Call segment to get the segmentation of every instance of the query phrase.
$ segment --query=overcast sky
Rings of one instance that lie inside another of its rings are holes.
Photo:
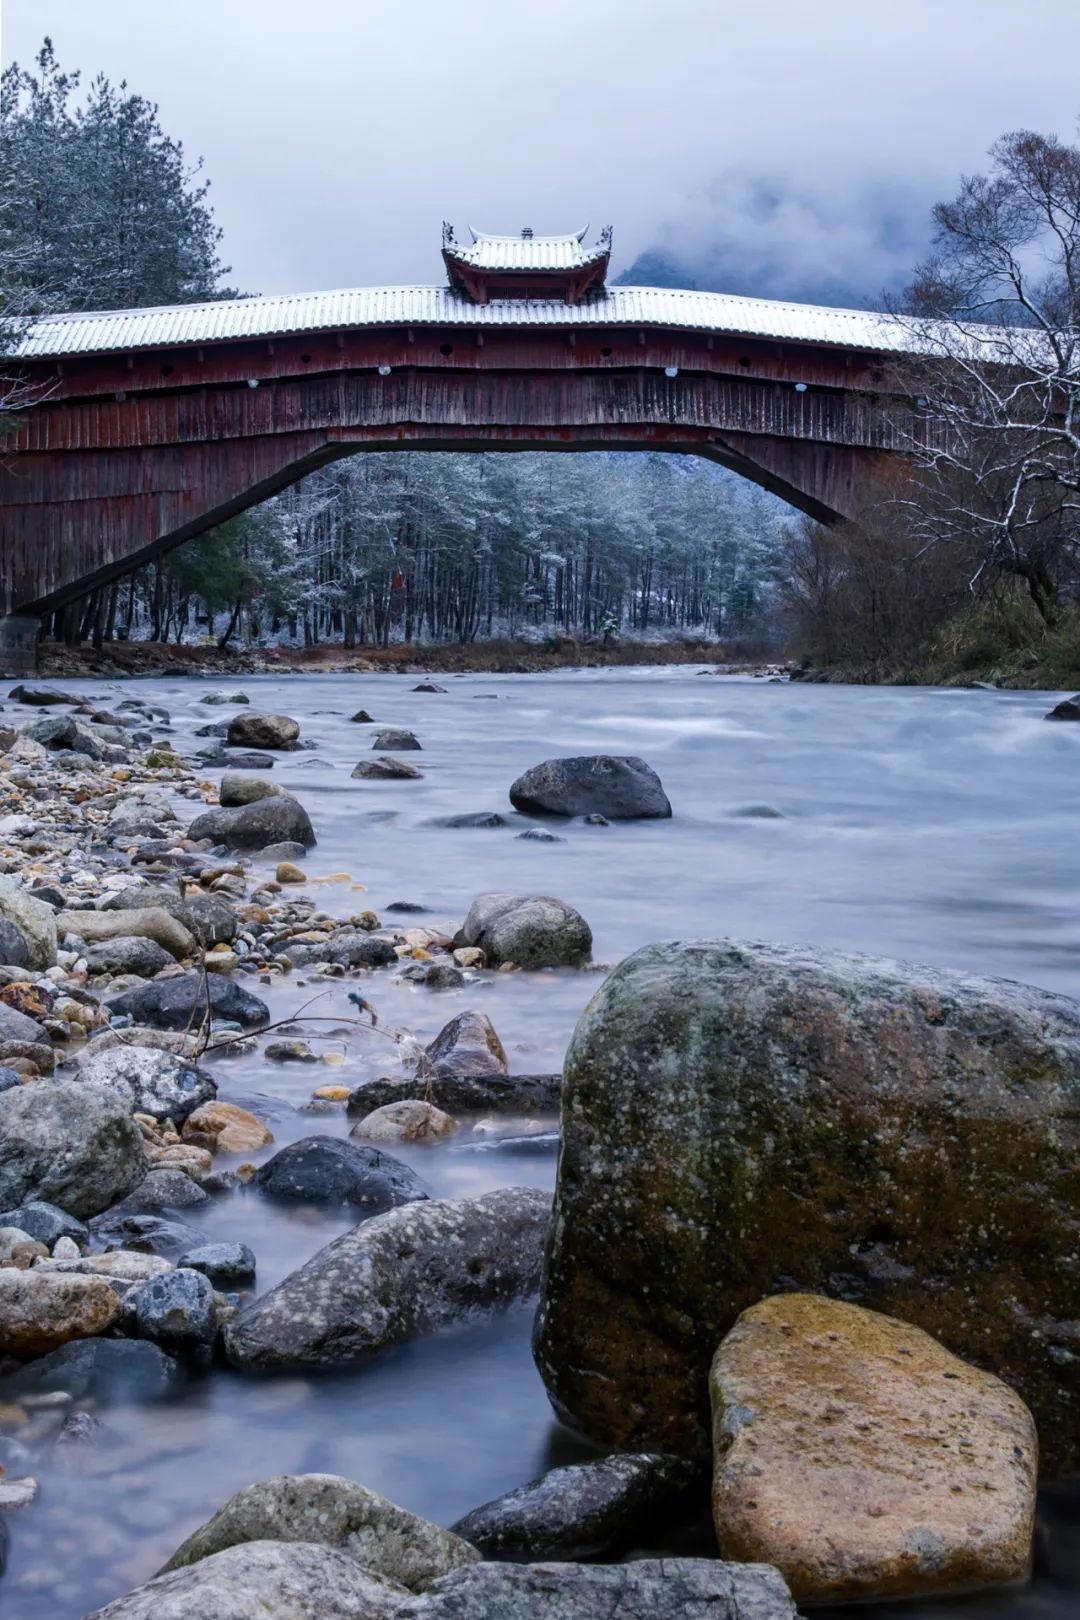
[[[164,127],[205,163],[235,285],[264,292],[441,279],[440,221],[513,232],[528,223],[540,233],[613,223],[616,271],[650,248],[668,246],[702,283],[773,295],[862,299],[900,281],[924,245],[928,204],[953,190],[959,172],[976,169],[997,133],[1024,125],[1073,137],[1080,108],[1080,2],[1074,0],[608,0],[163,0],[2,0],[2,60],[28,62],[47,32],[64,67],[104,72],[159,103]]]

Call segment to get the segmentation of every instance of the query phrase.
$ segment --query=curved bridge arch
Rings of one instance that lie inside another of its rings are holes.
[[[637,290],[632,312],[616,293],[574,310],[553,303],[519,316],[493,306],[438,305],[439,324],[412,327],[378,318],[359,326],[324,319],[314,328],[280,333],[281,314],[267,312],[260,334],[260,299],[184,310],[53,318],[26,348],[25,377],[40,392],[0,470],[4,610],[34,616],[55,609],[241,511],[330,460],[367,449],[498,450],[660,450],[706,456],[738,471],[823,522],[851,516],[902,449],[879,407],[881,349],[864,339],[871,317],[852,317],[861,346],[840,343],[835,332],[800,340],[671,323],[635,324],[645,290]],[[243,312],[243,330],[229,332],[229,309]],[[387,309],[391,293],[432,294],[434,289],[383,289]],[[809,312],[829,316],[842,337],[844,312]],[[676,299],[712,301],[715,295],[678,294]]]

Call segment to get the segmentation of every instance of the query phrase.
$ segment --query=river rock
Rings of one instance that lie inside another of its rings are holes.
[[[96,1214],[132,1190],[146,1173],[146,1159],[141,1135],[125,1103],[111,1091],[97,1085],[52,1079],[0,1093],[0,1207],[13,1208],[26,1200],[45,1200],[81,1219]]]
[[[360,761],[351,773],[353,779],[391,780],[396,779],[419,779],[424,774],[416,767],[388,756],[381,756],[375,759]]]
[[[437,1577],[477,1561],[481,1554],[461,1538],[399,1507],[361,1485],[333,1474],[280,1475],[249,1486],[232,1496],[209,1521],[194,1532],[171,1557],[161,1573],[190,1565],[227,1547],[252,1541],[320,1543],[342,1549],[368,1570],[419,1591]]]
[[[223,747],[201,751],[198,758],[205,768],[223,767],[252,772],[272,769],[275,763],[273,755],[252,750],[233,750]]]
[[[412,1169],[379,1150],[328,1136],[312,1136],[286,1146],[259,1168],[253,1182],[267,1197],[281,1200],[351,1205],[371,1216],[413,1201],[426,1200],[430,1194]]]
[[[371,724],[375,723],[372,716],[364,709],[360,709],[349,718],[352,723],[367,724]]]
[[[407,729],[383,728],[375,732],[372,748],[381,751],[420,751],[421,745],[413,732]]]
[[[256,1272],[256,1261],[254,1253],[246,1244],[230,1242],[213,1242],[200,1245],[184,1254],[178,1263],[180,1267],[203,1273],[216,1287],[229,1288],[248,1284],[254,1279]]]
[[[629,1546],[638,1538],[651,1538],[685,1508],[694,1487],[704,1488],[703,1471],[685,1459],[657,1454],[622,1454],[554,1469],[534,1481],[472,1511],[452,1527],[455,1533],[480,1549],[486,1558],[516,1560],[593,1558]]]
[[[234,771],[226,771],[222,777],[219,789],[219,801],[221,806],[228,807],[242,806],[259,801],[264,798],[282,796],[285,790],[278,785],[263,778]]]
[[[554,1236],[536,1334],[537,1361],[558,1410],[607,1444],[692,1452],[707,1444],[707,1370],[714,1350],[744,1308],[780,1288],[844,1294],[922,1326],[956,1353],[1003,1373],[1033,1408],[1052,1470],[1080,1465],[1080,1417],[1067,1368],[1077,1312],[1071,1271],[1078,1214],[1075,1170],[1080,1144],[1080,1005],[1042,990],[899,962],[820,950],[719,940],[649,946],[615,968],[580,1019],[567,1054]]]
[[[1053,709],[1046,714],[1044,718],[1053,721],[1080,721],[1080,694],[1069,698],[1065,699],[1056,704]]]
[[[214,1100],[201,1105],[187,1118],[182,1133],[214,1137],[215,1150],[220,1153],[249,1153],[273,1142],[273,1133],[257,1116],[235,1104]]]
[[[368,1220],[329,1244],[296,1272],[229,1321],[225,1331],[226,1354],[236,1367],[261,1370],[339,1365],[462,1322],[481,1319],[530,1297],[538,1286],[550,1212],[549,1195],[536,1189],[513,1187],[472,1199],[415,1202]]]
[[[395,1601],[406,1590],[368,1571],[348,1553],[326,1545],[265,1540],[239,1543],[184,1567],[161,1574],[147,1584],[87,1616],[85,1620],[397,1620]]]
[[[199,1362],[206,1362],[209,1358],[217,1330],[214,1288],[209,1278],[200,1271],[178,1267],[154,1277],[139,1288],[135,1301],[135,1311],[137,1336],[155,1343],[167,1352]]]
[[[23,737],[38,744],[52,752],[64,751],[83,755],[92,760],[99,760],[103,757],[101,744],[87,728],[77,723],[73,716],[62,717],[50,716],[31,723],[23,729]]]
[[[269,1010],[264,1002],[224,975],[191,972],[149,982],[112,998],[109,1003],[112,1012],[130,1015],[136,1022],[173,1030],[198,1029],[204,1018],[208,1001],[213,1019],[235,1021],[245,1028],[252,1028],[269,1021]]]
[[[56,914],[48,904],[34,898],[10,878],[0,875],[0,917],[13,927],[23,939],[26,951],[25,963],[16,963],[41,972],[57,964],[57,929]]]
[[[109,1209],[102,1218],[109,1219],[128,1213],[139,1213],[178,1208],[196,1207],[207,1202],[208,1195],[189,1175],[176,1167],[162,1166],[149,1169],[144,1177],[126,1198]]]
[[[139,1046],[121,1046],[100,1053],[91,1049],[80,1057],[77,1068],[78,1080],[107,1086],[122,1096],[131,1111],[150,1115],[160,1121],[170,1120],[178,1126],[197,1108],[215,1098],[217,1089],[215,1080],[189,1060],[167,1051]]]
[[[350,968],[374,968],[395,964],[398,958],[390,941],[363,933],[344,930],[332,935],[325,948],[323,959]]]
[[[150,938],[129,935],[117,937],[88,947],[85,953],[87,969],[91,974],[117,975],[128,974],[149,978],[171,965],[175,958]]]
[[[162,1257],[173,1261],[199,1243],[202,1235],[198,1229],[174,1215],[165,1216],[149,1211],[127,1208],[125,1202],[91,1221],[94,1241],[114,1247]],[[202,1191],[192,1181],[191,1186],[198,1194]]]
[[[445,693],[447,689],[431,680],[420,683],[411,690],[420,693]]]
[[[48,1037],[42,1025],[35,1019],[13,1007],[0,1002],[0,1043],[48,1043]]]
[[[233,908],[219,895],[195,893],[187,900],[181,899],[177,890],[162,886],[133,884],[118,891],[103,902],[101,909],[105,911],[140,910],[157,907],[164,910],[187,930],[198,944],[205,946],[231,941],[236,936],[238,925]]]
[[[235,715],[230,721],[227,737],[230,746],[260,749],[280,750],[295,742],[300,734],[300,726],[296,720],[286,716],[253,712]]]
[[[120,1313],[119,1297],[106,1279],[92,1276],[49,1273],[36,1269],[28,1271],[6,1268],[0,1270],[0,1354],[26,1360],[49,1353],[69,1340],[97,1335],[110,1327]]]
[[[724,1563],[714,1559],[639,1559],[616,1565],[545,1563],[534,1565],[482,1562],[439,1578],[426,1592],[405,1606],[393,1620],[799,1620],[781,1575],[775,1569],[759,1564]]]
[[[44,706],[70,704],[75,705],[80,701],[77,697],[56,689],[30,683],[21,683],[10,689],[9,698],[29,706]]]
[[[27,967],[29,954],[26,940],[18,928],[5,917],[0,916],[0,962],[10,966]]]
[[[523,969],[581,965],[590,959],[592,945],[591,931],[583,916],[564,901],[548,897],[529,897],[504,893],[487,893],[477,897],[473,902],[463,927],[455,937],[455,945],[481,947],[491,967],[511,963]]]
[[[530,769],[513,783],[509,796],[514,807],[523,813],[568,816],[600,814],[611,820],[671,817],[671,807],[657,774],[641,758],[597,755],[552,759]]]
[[[1023,1581],[1030,1572],[1038,1444],[1031,1415],[1018,1396],[998,1379],[961,1362],[922,1330],[872,1311],[814,1294],[775,1295],[743,1313],[717,1351],[710,1374],[715,1462],[713,1501],[718,1541],[725,1556],[779,1567],[796,1599],[815,1603],[910,1597],[929,1592],[955,1592]]]
[[[0,1268],[11,1267],[18,1269],[28,1269],[37,1258],[48,1258],[49,1252],[46,1246],[34,1239],[24,1229],[0,1223]]]
[[[77,1244],[86,1244],[90,1235],[85,1224],[54,1204],[38,1200],[30,1200],[13,1209],[0,1214],[0,1224],[15,1226],[25,1231],[33,1238],[51,1248],[62,1238],[74,1239]]]
[[[282,792],[233,808],[228,807],[209,810],[196,818],[187,829],[187,838],[194,840],[209,839],[230,849],[247,850],[260,850],[271,844],[283,841],[298,842],[309,848],[316,843],[315,833],[307,813],[297,800]]]
[[[62,934],[74,934],[91,946],[120,938],[139,937],[153,941],[178,960],[194,956],[197,942],[187,928],[163,908],[151,906],[127,910],[65,910],[56,915],[56,925]]]
[[[0,1381],[0,1401],[17,1403],[21,1398],[64,1391],[75,1402],[89,1401],[114,1404],[167,1397],[185,1377],[180,1363],[147,1341],[110,1338],[76,1339],[31,1362]]]
[[[430,1068],[439,1080],[464,1076],[492,1075],[505,1076],[508,1072],[506,1053],[487,1014],[466,1011],[459,1014],[445,1026],[425,1049]]]
[[[434,1141],[454,1134],[459,1128],[457,1121],[429,1102],[422,1100],[407,1100],[384,1105],[363,1116],[351,1129],[350,1136],[362,1140],[416,1142]]]
[[[435,1075],[429,1078],[418,1076],[402,1079],[383,1078],[360,1086],[350,1093],[347,1112],[360,1117],[387,1104],[405,1100],[430,1099],[436,1106],[456,1115],[484,1113],[549,1114],[558,1112],[562,1075]]]

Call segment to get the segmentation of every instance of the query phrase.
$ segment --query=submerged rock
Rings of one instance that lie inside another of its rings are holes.
[[[473,1510],[452,1527],[456,1534],[480,1549],[485,1557],[498,1560],[576,1559],[596,1557],[631,1545],[639,1537],[652,1537],[685,1508],[695,1487],[704,1495],[704,1471],[684,1459],[660,1454],[626,1453],[554,1469],[537,1479]]]
[[[142,1137],[125,1101],[100,1085],[49,1079],[0,1093],[0,1206],[11,1209],[29,1199],[54,1204],[79,1219],[97,1214],[132,1190],[144,1176],[147,1166]]]
[[[1032,1417],[1018,1396],[999,1380],[960,1361],[922,1331],[884,1315],[814,1295],[777,1295],[744,1312],[715,1355],[710,1375],[715,1456],[713,1503],[718,1540],[725,1557],[772,1563],[783,1573],[796,1599],[818,1603],[905,1597],[1023,1581],[1030,1572],[1038,1446]]]
[[[429,1193],[421,1180],[409,1167],[378,1150],[327,1136],[315,1136],[287,1145],[258,1169],[253,1184],[268,1197],[282,1200],[351,1205],[373,1215],[416,1200],[427,1200]]]
[[[265,1540],[239,1543],[182,1568],[163,1573],[145,1585],[94,1612],[85,1620],[396,1620],[395,1598],[405,1597],[405,1589],[366,1570],[353,1556],[332,1546]]]
[[[536,1332],[537,1362],[557,1408],[588,1433],[613,1445],[696,1451],[707,1443],[707,1371],[713,1352],[743,1309],[781,1288],[833,1293],[889,1311],[924,1328],[958,1354],[1001,1372],[1033,1408],[1050,1468],[1064,1471],[1080,1464],[1080,1411],[1071,1393],[1077,1296],[1072,1277],[1079,1198],[1074,1170],[1080,1150],[1080,1004],[1042,990],[893,961],[820,950],[719,940],[652,945],[620,964],[585,1009],[567,1053],[553,1240]]]
[[[252,1541],[320,1543],[342,1549],[368,1570],[420,1591],[436,1577],[479,1560],[480,1554],[464,1540],[345,1478],[328,1474],[281,1475],[251,1485],[232,1496],[207,1523],[196,1530],[171,1557],[161,1573],[187,1566],[231,1546]]]
[[[671,807],[658,776],[641,758],[598,755],[553,759],[532,768],[514,782],[509,795],[514,807],[523,813],[568,816],[599,814],[611,820],[671,817]]]
[[[361,760],[350,774],[354,779],[392,780],[397,779],[420,779],[423,774],[418,768],[387,756],[381,756],[373,760]]]
[[[437,1074],[428,1079],[421,1076],[401,1080],[381,1079],[361,1085],[349,1095],[348,1114],[362,1116],[387,1104],[401,1101],[430,1099],[436,1106],[456,1115],[477,1113],[550,1114],[558,1112],[562,1075],[508,1075],[496,1073],[471,1075]]]
[[[476,1198],[411,1203],[365,1222],[328,1245],[282,1283],[231,1319],[225,1330],[226,1353],[233,1365],[251,1371],[347,1364],[391,1346],[500,1311],[531,1296],[538,1286],[550,1211],[549,1195],[535,1189],[513,1188]]]
[[[242,850],[258,850],[282,841],[297,842],[310,849],[317,841],[308,814],[296,799],[284,793],[260,798],[233,808],[227,807],[209,810],[194,819],[187,830],[187,837],[193,840],[209,839],[228,848]]]
[[[103,1403],[139,1402],[168,1396],[185,1377],[179,1362],[148,1341],[94,1338],[76,1339],[26,1365],[0,1382],[0,1401],[17,1402],[24,1397],[64,1391],[74,1403],[86,1400]]]
[[[138,1046],[119,1046],[100,1053],[90,1050],[81,1057],[76,1070],[78,1082],[101,1084],[120,1095],[131,1111],[147,1114],[160,1121],[170,1120],[179,1125],[200,1105],[215,1098],[217,1089],[215,1080],[189,1060],[163,1050]]]
[[[214,1138],[216,1152],[227,1154],[249,1153],[271,1143],[275,1138],[268,1126],[249,1111],[235,1104],[215,1100],[203,1104],[187,1118],[182,1133],[186,1136],[193,1132]]]
[[[476,898],[460,931],[455,937],[455,945],[481,947],[491,967],[510,962],[523,969],[581,965],[590,958],[592,947],[592,933],[584,918],[567,902],[549,897],[532,897],[503,893],[486,893]]]
[[[1080,694],[1059,702],[1044,718],[1053,721],[1080,721]]]
[[[376,731],[372,744],[372,748],[380,751],[417,751],[421,749],[421,745],[413,732],[406,729],[384,728]]]

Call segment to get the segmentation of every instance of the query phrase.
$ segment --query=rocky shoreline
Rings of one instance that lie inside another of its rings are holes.
[[[589,969],[592,931],[572,904],[548,895],[480,894],[454,935],[366,910],[330,917],[308,893],[304,863],[318,833],[299,801],[254,771],[304,741],[292,717],[257,713],[242,692],[208,696],[207,755],[229,765],[218,789],[170,747],[170,716],[133,697],[108,710],[43,686],[13,689],[0,734],[0,1466],[0,1562],[35,1510],[34,1457],[94,1448],[110,1388],[166,1392],[221,1372],[323,1374],[540,1298],[535,1356],[556,1410],[610,1454],[547,1472],[443,1529],[334,1474],[283,1475],[248,1485],[182,1544],[150,1583],[94,1612],[111,1620],[295,1620],[605,1619],[610,1615],[790,1620],[795,1604],[961,1591],[1022,1581],[1030,1570],[1040,1439],[1052,1474],[1080,1461],[1066,1365],[1077,1312],[1071,1255],[1080,1062],[1080,1006],[1033,989],[835,953],[709,940],[643,949],[608,976],[581,1019],[562,1075],[514,1075],[490,1017],[462,1010],[427,1045],[378,1021],[380,974],[467,993],[507,973]],[[267,1063],[316,1064],[310,1010],[275,1025],[264,992],[287,978],[319,990],[347,980],[354,1021],[385,1047],[386,1075],[355,1087],[315,1083],[310,1104],[348,1121],[348,1136],[311,1135],[277,1148],[260,1111],[218,1093],[227,1054],[258,1049]],[[560,817],[668,819],[674,810],[657,775],[640,759],[593,756],[539,763],[508,789],[543,838]],[[353,1224],[266,1292],[254,1292],[260,1256],[245,1243],[207,1242],[188,1212],[243,1190],[266,1202],[341,1208]],[[438,1199],[394,1145],[460,1143],[479,1117],[528,1152],[562,1150],[555,1198],[526,1186]],[[718,1557],[617,1560],[708,1510],[710,1486]],[[411,751],[401,729],[371,746]]]

